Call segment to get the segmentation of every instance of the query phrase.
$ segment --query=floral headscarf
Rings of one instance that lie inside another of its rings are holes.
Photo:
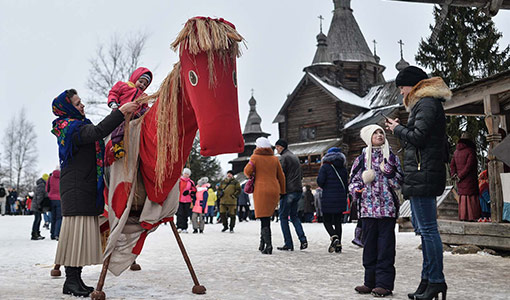
[[[53,114],[58,117],[52,122],[52,128],[51,132],[56,136],[59,149],[59,159],[61,169],[64,169],[72,158],[73,150],[73,134],[80,131],[81,126],[88,124],[92,124],[92,122],[80,113],[73,105],[70,98],[66,95],[68,91],[64,91],[57,97],[53,100],[52,105]],[[95,141],[96,159],[97,196],[97,200],[96,204],[100,206],[104,204],[103,190],[104,188],[104,181],[103,177],[104,173],[103,161],[104,157],[104,140]],[[78,135],[78,139],[80,139],[80,135]]]

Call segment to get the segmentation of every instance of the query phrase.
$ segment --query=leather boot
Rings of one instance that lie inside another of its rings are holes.
[[[41,236],[40,235],[38,232],[34,231],[31,234],[31,240],[41,240],[45,238]]]
[[[230,218],[230,224],[229,229],[230,227],[230,232],[233,232],[234,226],[235,228],[236,219],[236,215],[231,215]]]
[[[81,284],[79,274],[80,271],[78,267],[69,267],[65,266],[66,279],[63,286],[63,292],[64,294],[68,294],[79,297],[88,297],[90,294],[90,292],[82,287]]]
[[[220,213],[220,217],[223,224],[223,227],[222,232],[226,232],[224,231],[228,230],[228,225],[227,214],[225,213]]]
[[[265,227],[263,228],[262,229],[262,235],[265,243],[265,247],[263,251],[261,252],[264,254],[272,254],[273,246],[272,248],[271,232],[269,227]]]
[[[446,300],[447,287],[446,283],[442,282],[444,283],[428,283],[427,287],[425,290],[423,294],[415,295],[415,299],[420,300],[427,300],[438,299],[438,297],[441,292],[442,296],[442,300]]]
[[[78,267],[78,276],[81,287],[85,290],[90,292],[90,293],[94,291],[94,288],[90,286],[85,285],[85,284],[82,279],[81,276],[82,271],[82,267]]]
[[[414,297],[420,295],[424,293],[426,289],[428,284],[428,280],[426,279],[421,279],[421,281],[417,289],[414,293],[409,293],[408,296],[409,299],[414,299]]]
[[[260,239],[259,249],[258,247],[259,251],[263,252],[261,251],[263,251],[265,247],[265,242],[262,234],[262,230],[261,232]]]
[[[353,240],[352,241],[353,244],[359,247],[363,247],[363,242],[361,241],[362,229],[360,228],[356,228],[355,231],[355,236]]]

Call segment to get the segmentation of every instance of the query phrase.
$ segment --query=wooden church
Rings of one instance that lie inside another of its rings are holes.
[[[289,142],[289,149],[300,158],[304,174],[304,184],[315,185],[315,179],[318,173],[322,156],[333,146],[341,147],[347,158],[349,167],[365,145],[359,136],[359,131],[363,126],[376,123],[383,126],[384,120],[383,114],[406,121],[407,117],[402,104],[402,97],[394,82],[385,80],[382,73],[386,68],[379,63],[379,57],[371,51],[357,23],[350,5],[350,0],[334,0],[333,16],[327,36],[321,30],[317,37],[317,49],[311,65],[305,67],[303,76],[292,93],[288,96],[273,122],[278,123],[279,137]],[[389,134],[388,139],[393,149],[397,151],[401,148],[399,142]],[[410,65],[402,59],[395,66],[400,70]]]

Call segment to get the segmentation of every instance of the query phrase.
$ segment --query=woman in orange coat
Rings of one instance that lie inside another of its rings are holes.
[[[253,153],[249,162],[244,169],[244,172],[247,177],[254,175],[256,177],[253,194],[256,218],[261,219],[261,237],[259,249],[263,254],[272,254],[272,246],[270,224],[270,219],[274,212],[278,204],[281,195],[285,194],[285,176],[279,161],[274,155],[272,147],[268,139],[260,136],[256,141],[256,148]]]

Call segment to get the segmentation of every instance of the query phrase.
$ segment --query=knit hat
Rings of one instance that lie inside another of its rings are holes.
[[[408,66],[399,72],[395,80],[395,83],[397,87],[404,86],[414,86],[419,82],[424,79],[428,79],[428,76],[422,69],[415,66]]]
[[[49,177],[50,176],[46,173],[45,172],[42,176],[42,179],[45,181],[47,181]]]
[[[284,140],[283,139],[279,139],[275,144],[276,145],[278,145],[286,149],[288,147],[288,143]]]
[[[341,149],[337,147],[333,147],[329,149],[328,149],[327,153],[340,153],[341,151]]]
[[[191,175],[191,170],[188,168],[184,168],[182,172],[183,176],[185,174]]]
[[[360,136],[367,146],[365,154],[365,160],[366,170],[362,174],[363,183],[367,184],[371,183],[375,178],[375,172],[372,168],[372,156],[371,158],[372,150],[372,136],[376,130],[380,129],[384,133],[385,141],[383,145],[381,145],[383,156],[383,158],[388,159],[390,153],[389,148],[389,144],[386,138],[386,134],[381,126],[374,124],[372,125],[368,125],[364,127],[360,130]],[[384,168],[384,160],[380,166],[381,170],[385,169]]]
[[[267,138],[263,137],[258,137],[256,141],[256,147],[261,148],[272,148],[270,141]]]
[[[197,186],[201,187],[202,186],[207,183],[208,183],[208,179],[209,181],[208,177],[203,177],[199,179],[197,183]]]
[[[151,76],[152,75],[148,72],[143,74],[139,77],[139,79],[143,79],[147,80],[148,84],[150,84],[152,79]]]

